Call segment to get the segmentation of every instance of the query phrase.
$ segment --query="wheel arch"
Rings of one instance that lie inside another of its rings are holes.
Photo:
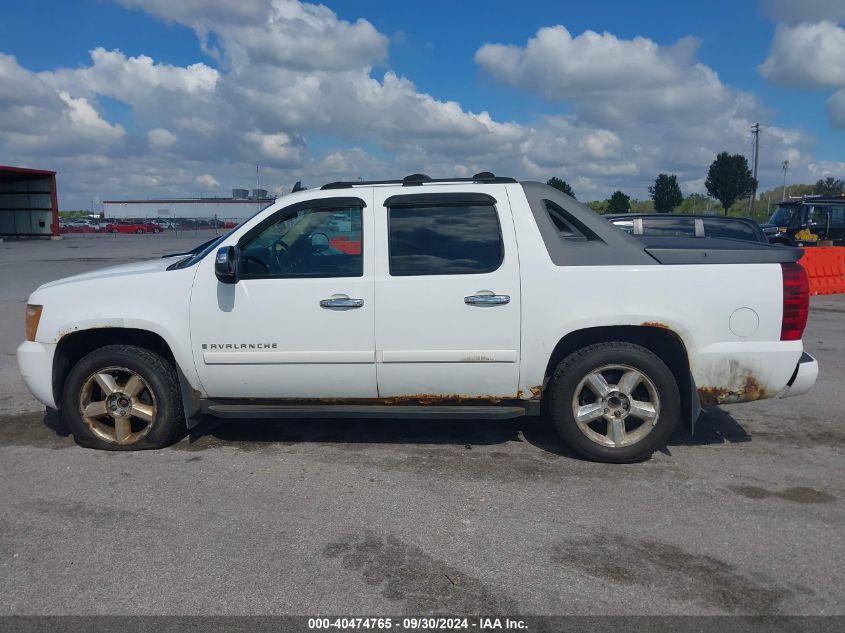
[[[654,325],[628,325],[600,326],[582,329],[568,333],[560,339],[551,353],[544,375],[544,385],[559,363],[570,354],[589,345],[617,341],[630,343],[642,346],[657,355],[669,368],[675,376],[681,398],[681,405],[684,423],[692,430],[695,421],[701,410],[698,394],[690,368],[688,352],[682,338],[669,327]]]
[[[178,364],[168,343],[158,334],[148,330],[135,328],[102,327],[77,330],[63,336],[58,342],[53,361],[52,388],[55,402],[59,404],[66,379],[72,367],[85,355],[104,346],[115,344],[134,345],[156,352],[171,362],[181,375]]]

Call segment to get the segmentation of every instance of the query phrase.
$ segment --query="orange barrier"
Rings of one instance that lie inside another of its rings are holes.
[[[808,278],[810,295],[845,293],[845,247],[818,246],[805,248],[804,253],[799,263],[805,268]]]

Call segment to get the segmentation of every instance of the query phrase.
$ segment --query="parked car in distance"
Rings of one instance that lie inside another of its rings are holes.
[[[180,223],[173,220],[159,219],[156,221],[162,230],[176,230],[180,228]]]
[[[761,225],[770,243],[792,246],[800,246],[817,243],[818,241],[829,240],[835,245],[845,245],[845,196],[829,198],[807,196],[799,200],[791,200],[780,202],[768,222]]]
[[[111,222],[105,225],[104,230],[111,233],[133,233],[137,234],[152,233],[160,233],[162,229],[161,225],[155,222],[135,220],[120,220],[122,221]]]
[[[813,388],[819,368],[800,341],[808,317],[809,294],[806,272],[797,262],[801,250],[733,239],[628,235],[555,187],[482,173],[468,178],[434,180],[419,174],[395,181],[333,183],[285,196],[229,231],[189,251],[49,282],[32,292],[26,307],[26,341],[17,349],[18,364],[27,386],[38,400],[59,411],[80,445],[111,450],[158,448],[175,442],[206,416],[237,419],[355,417],[401,420],[447,418],[502,419],[543,414],[576,453],[608,463],[643,460],[664,445],[679,422],[692,425],[703,407],[802,394]],[[597,291],[599,299],[581,300],[584,287]],[[105,297],[103,301],[80,301],[80,297]]]
[[[700,238],[709,237],[742,240],[763,243],[770,242],[757,222],[748,218],[712,215],[696,215],[653,213],[640,214],[636,213],[606,215],[602,216],[619,228],[634,236],[695,237]]]
[[[99,225],[91,220],[79,219],[75,220],[60,222],[60,231],[67,233],[91,233],[99,231]]]

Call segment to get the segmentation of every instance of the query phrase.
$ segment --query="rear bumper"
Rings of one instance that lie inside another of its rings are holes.
[[[17,350],[17,360],[19,369],[26,385],[35,398],[51,408],[57,408],[53,394],[52,384],[53,374],[53,361],[56,345],[27,341],[19,346]]]
[[[796,396],[808,392],[814,387],[819,373],[818,362],[809,353],[804,352],[797,365],[794,373],[783,392],[779,395],[782,398]]]

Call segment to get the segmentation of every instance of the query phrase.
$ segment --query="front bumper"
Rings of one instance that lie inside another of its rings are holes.
[[[18,366],[27,387],[35,398],[51,408],[57,408],[53,394],[52,384],[53,380],[53,359],[57,345],[27,341],[18,346],[17,357]]]
[[[803,352],[792,377],[783,391],[780,395],[781,398],[796,396],[808,392],[814,387],[819,373],[818,362],[810,354]]]

